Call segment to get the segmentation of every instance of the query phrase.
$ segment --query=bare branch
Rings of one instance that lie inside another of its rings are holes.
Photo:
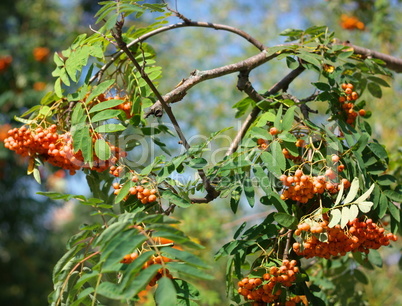
[[[264,98],[278,92],[281,90],[285,91],[288,87],[291,82],[306,69],[300,65],[299,67],[293,70],[280,81],[274,85],[271,89],[262,95],[255,96],[255,91],[252,87],[251,83],[244,88],[248,91],[244,91],[257,103],[267,98]],[[245,135],[251,124],[255,121],[259,114],[261,110],[258,106],[255,106],[245,120],[228,150],[226,153],[227,156],[233,154],[237,150],[238,146]]]
[[[288,259],[289,255],[289,251],[290,249],[293,236],[293,230],[289,230],[286,236],[286,244],[283,251],[283,255],[282,258],[283,260]]]
[[[261,51],[265,49],[265,46],[260,42],[247,33],[237,28],[226,25],[204,22],[191,21],[189,22],[178,23],[156,29],[141,36],[126,45],[129,48],[136,44],[144,41],[151,37],[164,32],[179,28],[188,27],[196,27],[211,28],[217,30],[221,30],[231,32],[238,35],[242,37],[248,41]],[[109,62],[104,65],[90,80],[89,83],[91,83],[97,78],[99,74],[103,74],[124,52],[125,51],[121,50],[111,58]]]
[[[374,58],[379,59],[385,62],[387,68],[394,71],[398,73],[402,73],[402,59],[389,55],[369,49],[363,47],[357,46],[349,42],[344,42],[336,41],[336,44],[339,44],[350,47],[352,48],[354,53],[357,54],[361,55],[366,58]]]
[[[187,91],[194,86],[199,83],[206,80],[220,77],[221,76],[245,70],[248,71],[253,69],[261,65],[278,56],[276,53],[268,56],[266,51],[262,51],[262,52],[245,60],[235,63],[205,71],[199,71],[197,70],[191,73],[190,77],[186,79],[178,86],[175,89],[163,96],[165,102],[170,103],[178,102],[185,96]],[[162,115],[162,108],[159,100],[150,109],[146,114],[146,118],[147,117],[152,114],[158,117]]]

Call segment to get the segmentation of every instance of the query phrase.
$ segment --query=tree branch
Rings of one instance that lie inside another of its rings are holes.
[[[276,93],[281,90],[286,91],[290,83],[306,69],[300,65],[299,67],[293,70],[280,81],[274,85],[271,89],[262,95],[256,95],[256,92],[252,86],[250,82],[243,90],[257,103],[267,98],[264,98]],[[245,135],[251,124],[255,121],[259,114],[261,110],[258,106],[255,106],[245,120],[242,126],[238,132],[235,138],[231,144],[227,152],[226,151],[226,156],[233,154],[237,150],[238,146]]]
[[[115,31],[112,31],[112,35],[115,39],[117,43],[119,48],[124,52],[133,63],[137,70],[141,73],[141,77],[145,80],[147,84],[158,99],[159,102],[163,109],[167,114],[173,125],[178,135],[181,142],[187,151],[190,147],[190,146],[185,137],[171,109],[170,105],[168,105],[155,86],[152,81],[145,72],[127,46],[122,37],[122,31],[123,21],[116,23]],[[205,173],[202,169],[198,169],[198,173],[203,182],[205,188],[207,192],[205,199],[209,202],[219,196],[220,192],[216,191],[216,190],[211,184]],[[194,203],[206,203],[204,202],[197,202],[195,198]]]
[[[233,33],[238,35],[248,41],[261,51],[265,50],[265,46],[260,42],[247,33],[237,28],[226,25],[212,23],[208,22],[202,22],[192,21],[188,22],[178,23],[162,27],[147,33],[135,39],[126,45],[129,48],[136,44],[144,41],[151,37],[164,32],[179,28],[188,27],[196,27],[211,28],[217,30],[221,30]],[[102,66],[100,70],[90,79],[89,84],[96,80],[99,76],[103,74],[106,69],[110,67],[125,51],[121,50],[111,58],[109,62]]]
[[[172,103],[180,101],[186,94],[187,91],[194,86],[199,83],[206,80],[220,77],[221,76],[245,70],[249,71],[261,65],[278,56],[276,53],[268,56],[266,51],[262,51],[262,52],[245,60],[232,64],[216,68],[210,70],[200,71],[197,70],[191,73],[190,77],[186,79],[178,86],[170,92],[163,96],[164,101],[168,103]],[[151,106],[145,117],[152,115],[154,115],[158,117],[162,116],[162,108],[159,100],[152,106]]]
[[[363,47],[357,46],[347,41],[345,42],[336,41],[335,43],[338,44],[346,46],[352,48],[354,53],[357,54],[361,55],[365,58],[374,58],[379,59],[385,62],[387,68],[394,71],[398,73],[402,73],[402,59],[389,55],[369,49]]]

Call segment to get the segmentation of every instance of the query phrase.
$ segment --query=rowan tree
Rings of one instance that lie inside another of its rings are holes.
[[[146,292],[153,292],[157,305],[191,305],[203,302],[198,290],[191,282],[194,278],[211,279],[207,265],[198,257],[203,248],[181,230],[176,210],[191,210],[194,206],[207,204],[212,214],[214,201],[222,198],[235,215],[243,198],[251,206],[266,205],[266,213],[260,222],[250,227],[244,222],[216,254],[216,259],[227,258],[226,289],[232,305],[330,305],[343,289],[350,288],[350,282],[364,281],[365,276],[360,267],[382,266],[379,248],[390,246],[400,232],[401,187],[394,176],[387,173],[389,159],[387,151],[372,135],[372,128],[366,120],[372,115],[369,105],[382,96],[382,87],[388,87],[393,73],[402,72],[402,59],[342,41],[327,26],[313,26],[306,29],[288,29],[279,34],[287,38],[283,44],[268,47],[244,30],[227,25],[191,20],[167,5],[122,0],[102,2],[90,35],[80,34],[67,50],[54,54],[54,88],[36,105],[17,118],[23,125],[8,132],[5,147],[29,159],[28,172],[40,181],[40,166],[45,163],[67,170],[72,175],[83,170],[93,196],[42,192],[51,199],[64,200],[74,199],[93,209],[94,223],[84,225],[67,243],[67,251],[55,266],[53,274],[54,290],[48,299],[51,305],[93,305],[115,300],[130,304],[140,301]],[[239,61],[206,70],[194,70],[168,92],[161,92],[157,87],[166,77],[157,61],[150,39],[177,29],[199,27],[231,32],[254,46],[255,54]],[[232,124],[205,136],[201,143],[193,144],[188,141],[182,122],[176,119],[176,109],[186,107],[185,95],[190,91],[196,91],[201,83],[210,81],[219,82],[222,76],[236,73],[238,80],[233,89],[244,93],[244,98],[234,104],[237,118],[244,116],[243,122],[225,152],[211,150],[216,139],[228,132]],[[253,70],[263,66],[268,70],[272,61],[284,61],[290,71],[272,81],[272,88],[257,91],[252,81]],[[292,94],[292,82],[303,78],[307,71],[315,75],[315,81],[304,83],[311,95],[301,97]],[[344,28],[364,30],[364,23],[357,18],[344,16],[342,20]],[[145,13],[156,18],[153,24],[140,25],[134,21]],[[358,301],[362,296],[350,292],[345,301]],[[172,16],[180,18],[182,22],[166,25],[166,19]],[[170,152],[166,143],[173,140],[177,143],[175,152]],[[313,105],[325,105],[325,112],[319,112]],[[37,51],[39,61],[43,52]],[[187,180],[178,180],[179,174]]]

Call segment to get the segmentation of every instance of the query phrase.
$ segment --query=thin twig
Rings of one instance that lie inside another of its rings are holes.
[[[286,237],[286,244],[284,248],[283,253],[282,259],[288,259],[289,255],[290,246],[292,241],[293,233],[294,232],[293,230],[289,230]]]
[[[163,109],[166,113],[171,121],[178,135],[181,142],[186,150],[190,150],[190,146],[184,135],[176,118],[171,109],[170,105],[168,105],[155,86],[152,81],[142,68],[131,52],[128,48],[126,43],[122,40],[122,30],[123,22],[119,21],[116,24],[115,31],[112,31],[112,35],[115,39],[117,43],[119,48],[125,52],[128,57],[133,63],[136,68],[141,74],[141,76],[145,81],[157,98]],[[203,182],[205,188],[207,192],[207,196],[205,197],[209,202],[216,198],[220,194],[211,184],[205,173],[202,169],[198,169],[198,173]],[[206,203],[202,202],[194,201],[194,203]]]
[[[260,42],[247,33],[239,29],[226,25],[212,23],[206,22],[200,22],[192,21],[190,22],[178,23],[159,28],[145,34],[135,39],[126,45],[129,48],[136,44],[144,41],[151,37],[164,32],[179,28],[188,27],[196,27],[211,28],[217,30],[227,31],[238,35],[242,37],[248,41],[261,51],[265,49],[265,46]],[[108,63],[101,67],[101,69],[90,79],[89,83],[91,83],[97,79],[99,75],[102,75],[125,51],[121,50],[113,56]]]

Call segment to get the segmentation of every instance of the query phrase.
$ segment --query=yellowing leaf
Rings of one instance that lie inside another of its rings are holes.
[[[364,213],[368,213],[373,205],[373,202],[367,202],[369,201],[365,202],[358,203],[358,208]]]
[[[345,204],[351,203],[356,196],[359,189],[359,182],[358,178],[354,178],[351,184],[351,186],[349,192],[346,197],[344,201],[344,205]]]
[[[341,210],[339,209],[333,209],[330,214],[331,214],[331,218],[329,223],[328,226],[328,227],[332,228],[333,227],[339,223],[341,219]]]
[[[30,156],[28,165],[27,174],[30,175],[34,172],[35,166],[35,158],[32,156]]]
[[[357,199],[356,200],[355,202],[358,204],[365,201],[371,194],[375,186],[375,184],[373,183],[368,190]]]
[[[340,226],[341,224],[341,228],[344,228],[348,222],[350,218],[349,217],[350,210],[349,207],[345,206],[344,208],[343,206],[341,220]]]

